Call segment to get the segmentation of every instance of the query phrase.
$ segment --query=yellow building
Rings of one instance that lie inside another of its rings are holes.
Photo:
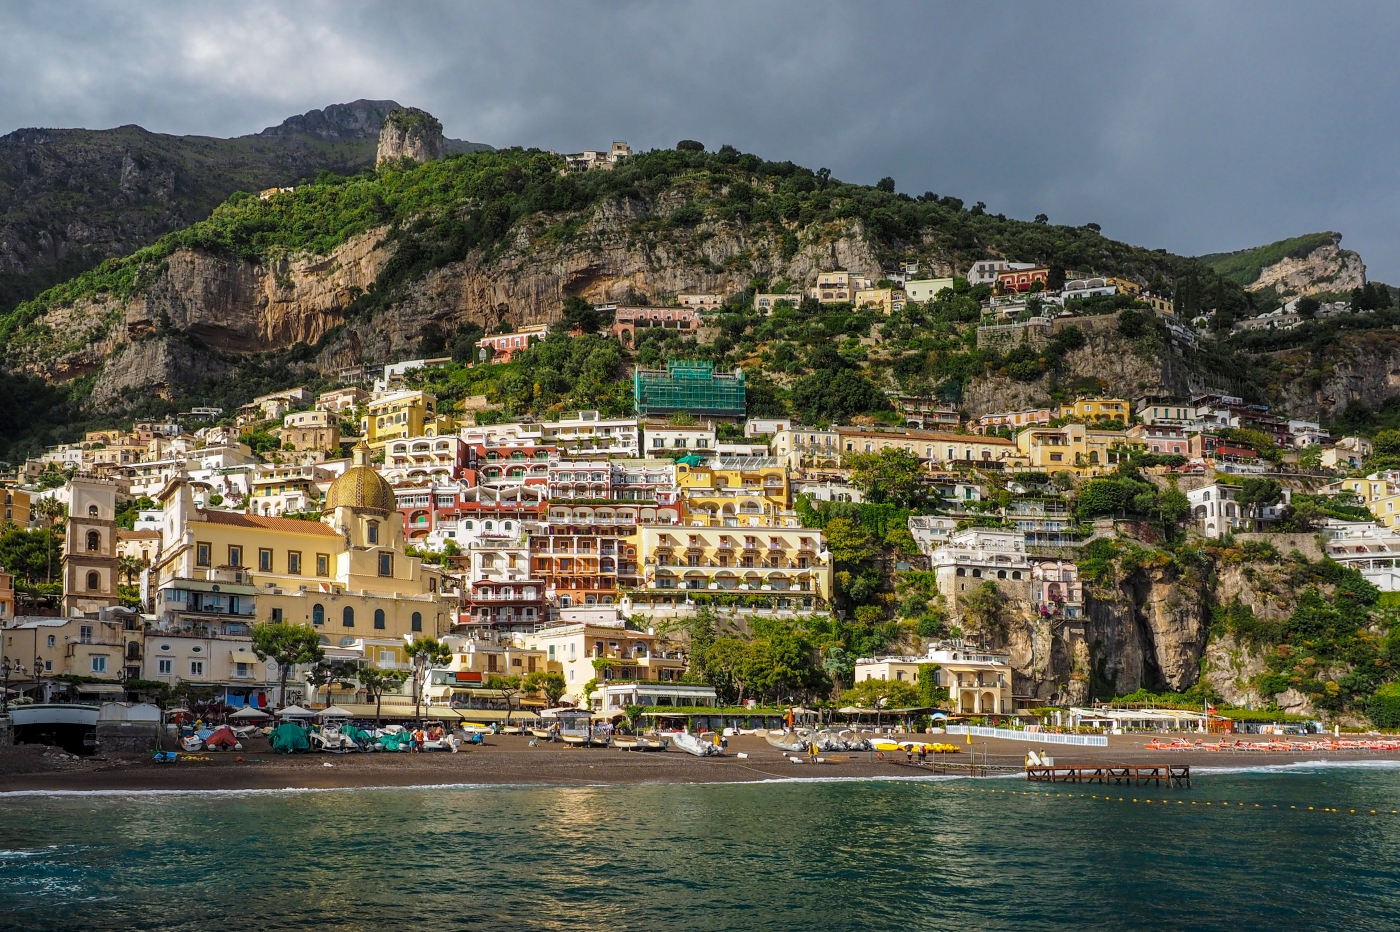
[[[904,304],[904,291],[887,287],[885,288],[872,288],[860,289],[855,292],[853,302],[857,309],[867,308],[877,309],[885,315],[891,314],[897,307],[902,308]]]
[[[1400,486],[1376,475],[1363,478],[1349,478],[1332,482],[1325,487],[1326,491],[1333,496],[1348,491],[1357,497],[1361,504],[1369,505],[1400,493]]]
[[[283,449],[293,451],[318,451],[338,454],[340,450],[340,431],[338,416],[326,410],[310,410],[285,414],[283,427],[273,432],[281,442]]]
[[[143,631],[135,619],[125,620],[64,617],[60,618],[28,618],[3,630],[4,658],[12,664],[22,664],[25,670],[19,677],[11,675],[11,688],[27,680],[31,686],[40,681],[66,675],[108,679],[117,682],[125,675],[128,679],[140,678]],[[111,695],[118,698],[124,693],[119,691]]]
[[[431,437],[452,432],[453,424],[451,416],[437,414],[436,396],[420,390],[405,390],[382,394],[368,402],[365,415],[361,420],[361,433],[371,448],[379,449],[392,440],[426,436]]]
[[[785,608],[820,609],[830,600],[832,585],[830,559],[820,530],[797,527],[752,527],[696,526],[689,523],[679,528],[644,526],[638,528],[644,578],[642,589],[659,594],[690,591],[729,592],[768,596],[772,599],[798,600]]]
[[[1060,405],[1059,418],[1071,418],[1086,422],[1098,420],[1119,420],[1126,425],[1131,415],[1131,403],[1125,399],[1107,398],[1078,399],[1072,404]]]
[[[791,506],[791,489],[786,465],[777,457],[721,457],[702,464],[676,463],[676,483],[682,494],[686,524],[710,523],[715,526],[773,526]]]
[[[29,492],[18,488],[8,487],[0,487],[0,495],[3,499],[3,521],[12,523],[21,528],[26,528],[30,525],[32,514],[32,498]]]
[[[403,529],[391,487],[366,464],[369,450],[362,442],[354,451],[354,465],[329,486],[320,522],[197,509],[187,481],[177,478],[159,496],[164,508],[164,547],[154,571],[159,584],[172,579],[206,580],[230,571],[256,589],[257,620],[310,624],[323,632],[327,643],[339,646],[367,637],[366,657],[375,641],[383,640],[397,663],[404,659],[397,653],[404,636],[442,636],[455,624],[456,599],[443,593],[442,572],[405,553]]]
[[[548,670],[563,673],[567,691],[565,698],[583,704],[585,685],[596,679],[599,688],[616,681],[673,682],[680,679],[685,669],[685,661],[676,656],[664,656],[658,645],[658,635],[648,631],[634,630],[621,625],[607,625],[582,622],[545,628],[524,636],[525,646],[543,653]]]
[[[1397,517],[1400,517],[1400,494],[1389,494],[1366,502],[1367,506],[1375,517],[1377,523],[1384,527],[1391,528],[1400,527],[1400,523],[1397,523]]]
[[[1146,450],[1146,442],[1129,437],[1124,431],[1093,430],[1080,423],[1069,423],[1057,428],[1038,427],[1022,430],[1017,436],[1017,446],[1028,461],[1028,469],[1052,474],[1064,469],[1085,477],[1105,475],[1115,470],[1119,464],[1128,460],[1134,451]]]

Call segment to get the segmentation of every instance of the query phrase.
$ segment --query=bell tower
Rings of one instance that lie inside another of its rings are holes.
[[[69,483],[69,514],[64,552],[63,611],[68,616],[91,612],[118,604],[118,573],[115,546],[116,529],[115,520],[116,486],[112,481],[76,475]]]

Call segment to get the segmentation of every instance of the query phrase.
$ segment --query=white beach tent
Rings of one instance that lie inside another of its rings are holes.
[[[309,718],[314,715],[313,711],[296,705],[292,705],[281,710],[276,714],[281,718]]]
[[[229,720],[249,721],[266,719],[271,717],[269,714],[251,706],[234,713],[229,716]]]
[[[338,718],[347,719],[353,716],[351,712],[341,707],[332,705],[315,713],[314,717],[320,719],[325,719]]]

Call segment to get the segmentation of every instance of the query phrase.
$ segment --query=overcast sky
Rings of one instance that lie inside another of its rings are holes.
[[[441,118],[449,137],[573,151],[624,139],[637,148],[668,147],[683,137],[830,170],[844,180],[867,183],[893,175],[900,191],[950,194],[1023,219],[1044,211],[1057,223],[1099,222],[1107,236],[1187,254],[1231,250],[1318,230],[1340,230],[1377,278],[1400,284],[1400,176],[1399,3],[1360,3],[786,3],[739,2],[379,3],[25,3],[0,0],[0,134],[24,126],[104,128],[134,122],[154,131],[229,136],[257,131],[294,113],[363,97],[421,106]]]

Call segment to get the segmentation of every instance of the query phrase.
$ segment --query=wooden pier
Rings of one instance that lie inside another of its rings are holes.
[[[1101,766],[1027,766],[1025,770],[1027,781],[1063,783],[1144,786],[1149,785],[1171,788],[1190,788],[1190,765],[1121,766],[1105,765]]]

